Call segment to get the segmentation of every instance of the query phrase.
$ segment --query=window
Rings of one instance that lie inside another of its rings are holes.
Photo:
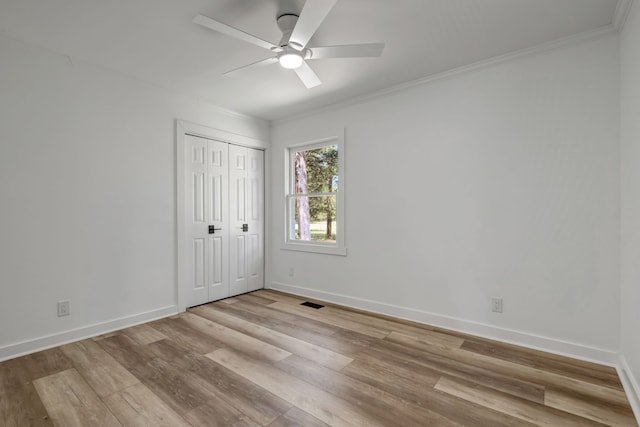
[[[343,255],[347,255],[344,247],[343,228],[344,166],[343,167],[344,148],[343,137],[334,137],[313,142],[287,147],[288,167],[288,192],[286,198],[286,234],[285,249]]]

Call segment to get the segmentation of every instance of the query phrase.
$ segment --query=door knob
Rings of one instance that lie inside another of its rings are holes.
[[[242,226],[242,230],[243,232],[247,232],[248,230],[248,224],[243,224]]]
[[[208,229],[209,234],[214,234],[216,230],[220,230],[223,228],[215,228],[215,226],[214,225],[210,225],[209,224]]]

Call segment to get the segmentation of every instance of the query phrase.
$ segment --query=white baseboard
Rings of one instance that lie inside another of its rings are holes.
[[[622,354],[619,358],[618,374],[621,380],[637,421],[640,420],[640,383],[631,370],[626,359]]]
[[[166,307],[138,314],[74,329],[12,344],[0,347],[0,362],[6,360],[54,347],[76,341],[92,337],[117,330],[173,315],[178,313],[178,309],[176,305]]]
[[[449,316],[369,300],[355,297],[305,288],[272,281],[269,288],[297,295],[312,298],[358,309],[386,315],[451,330],[543,351],[564,356],[614,367],[618,367],[619,359],[617,352],[564,341],[556,339],[518,331]]]

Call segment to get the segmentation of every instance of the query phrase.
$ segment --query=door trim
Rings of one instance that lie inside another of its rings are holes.
[[[176,120],[176,204],[175,208],[176,218],[176,278],[175,297],[179,313],[187,309],[185,294],[188,274],[186,256],[187,252],[185,224],[186,217],[185,171],[185,135],[191,135],[266,151],[267,143],[258,139],[181,120]],[[266,160],[265,162],[265,176],[266,174]],[[265,179],[265,192],[267,188]]]

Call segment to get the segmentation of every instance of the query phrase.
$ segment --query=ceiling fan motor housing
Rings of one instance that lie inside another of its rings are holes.
[[[298,20],[298,15],[294,14],[282,14],[277,19],[277,24],[283,35],[279,43],[280,46],[283,47],[289,44],[289,40],[296,24]],[[302,46],[301,46],[296,50],[302,50]],[[291,47],[297,48],[295,44]]]

